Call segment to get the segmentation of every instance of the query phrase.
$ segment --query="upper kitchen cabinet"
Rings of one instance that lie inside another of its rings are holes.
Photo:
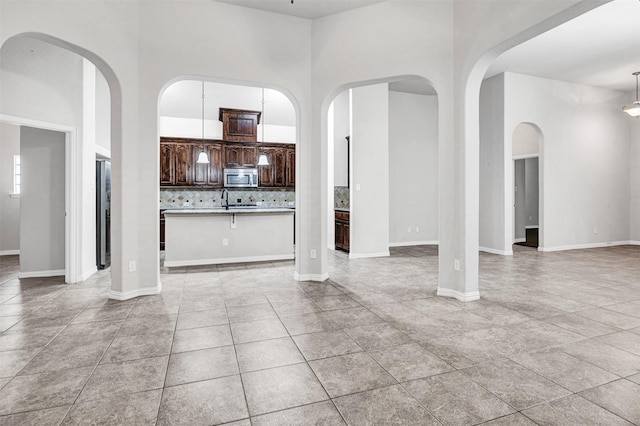
[[[222,145],[218,143],[193,144],[193,154],[192,158],[195,160],[193,164],[193,185],[196,186],[219,187],[223,187],[222,164]],[[209,160],[209,164],[203,163],[197,163],[197,159],[200,152],[205,152]]]
[[[162,143],[160,151],[160,186],[190,186],[192,183],[192,167],[193,160],[192,145],[187,143]]]
[[[225,144],[223,148],[223,160],[224,168],[243,167],[256,167],[256,147],[239,144],[236,147],[235,144]]]
[[[296,163],[296,157],[295,144],[291,147],[286,147],[286,188],[295,188]]]
[[[257,111],[219,108],[219,119],[222,123],[223,136],[222,140],[236,142],[256,142],[258,134],[257,127],[260,122],[261,112]]]
[[[270,165],[259,166],[258,179],[260,187],[283,187],[287,186],[287,149],[284,147],[267,147],[259,149],[259,154],[265,154]]]

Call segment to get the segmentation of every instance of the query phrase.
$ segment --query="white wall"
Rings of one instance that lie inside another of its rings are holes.
[[[64,275],[65,271],[65,137],[64,133],[21,126],[20,131],[20,147],[22,179],[20,217],[20,274],[41,273],[45,275]]]
[[[537,130],[531,125],[527,123],[519,123],[513,132],[512,141],[512,156],[516,158],[535,155],[539,154],[539,136]]]
[[[351,160],[350,231],[350,257],[389,256],[389,97],[388,84],[378,84],[356,88],[351,91]]]
[[[628,159],[630,154],[630,134],[627,115],[620,113],[620,105],[624,104],[627,95],[621,92],[516,74],[506,73],[505,78],[505,116],[504,127],[505,135],[510,135],[520,122],[533,123],[541,129],[543,138],[541,150],[540,165],[544,184],[541,189],[543,200],[540,246],[547,250],[598,245],[629,240],[629,216],[630,172]]]
[[[296,114],[292,103],[283,93],[272,89],[264,89],[264,104],[262,103],[263,89],[259,87],[218,83],[205,81],[204,85],[205,97],[204,109],[205,125],[205,139],[222,139],[222,123],[219,119],[219,108],[232,108],[258,111],[262,112],[260,123],[257,130],[257,140],[261,142],[296,143]],[[170,137],[202,138],[202,81],[190,80],[183,80],[173,84],[166,89],[160,100],[160,135]]]
[[[389,96],[389,237],[391,245],[405,245],[421,243],[434,243],[438,241],[438,102],[437,97],[390,91]]]
[[[483,81],[480,92],[480,106],[479,189],[479,245],[481,250],[502,254],[512,254],[512,236],[505,228],[505,222],[509,216],[513,216],[513,205],[505,206],[506,191],[512,192],[513,188],[513,177],[505,178],[505,164],[512,161],[511,156],[506,154],[505,143],[511,144],[511,140],[505,140],[504,121],[504,76],[501,74]]]
[[[103,158],[110,158],[111,148],[111,102],[109,88],[106,80],[103,74],[96,68],[95,73],[95,131],[96,153]]]
[[[339,94],[333,101],[333,135],[334,145],[333,149],[334,153],[333,157],[334,159],[333,163],[334,171],[333,177],[334,181],[333,185],[345,187],[348,186],[348,144],[345,137],[350,135],[350,108],[349,91],[348,90]]]
[[[630,239],[640,244],[640,120],[629,118],[628,119],[631,131],[630,154],[630,175],[631,197],[630,208],[631,232]]]
[[[20,217],[20,199],[10,197],[13,191],[13,155],[20,155],[20,127],[4,123],[0,123],[0,255],[5,254],[18,254],[20,247],[19,235]]]

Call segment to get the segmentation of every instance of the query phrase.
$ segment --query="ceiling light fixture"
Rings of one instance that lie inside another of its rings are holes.
[[[199,154],[197,160],[197,164],[209,164],[209,159],[207,154],[204,150],[205,134],[205,102],[204,81],[202,81],[202,134],[203,150]]]
[[[640,74],[640,71],[632,73],[636,78],[636,99],[633,103],[632,105],[622,107],[623,111],[631,116],[635,117],[639,117],[640,115],[640,101],[638,89],[638,75]]]

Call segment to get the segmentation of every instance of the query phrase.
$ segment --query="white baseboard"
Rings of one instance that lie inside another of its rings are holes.
[[[629,240],[629,245],[640,245],[640,241],[631,240],[630,242]]]
[[[561,251],[570,250],[608,247],[624,245],[630,245],[634,243],[631,241],[616,241],[614,242],[609,242],[591,243],[571,245],[551,247],[538,247],[538,251],[547,252]]]
[[[19,279],[27,278],[50,277],[61,276],[65,276],[65,270],[64,269],[60,270],[55,270],[35,271],[23,272],[19,272],[18,277]]]
[[[421,241],[401,242],[397,242],[389,243],[389,247],[403,247],[408,246],[429,245],[439,245],[439,241],[435,240],[436,241]]]
[[[349,258],[352,259],[364,258],[381,257],[388,257],[390,256],[390,252],[388,250],[384,252],[372,253],[356,253],[350,252],[349,254]]]
[[[20,254],[20,250],[3,250],[1,251],[0,252],[0,256],[11,255],[18,255]]]
[[[326,280],[330,277],[328,273],[320,274],[299,274],[298,272],[294,272],[294,280],[299,281],[316,281],[321,282]]]
[[[514,245],[515,243],[526,242],[526,238],[515,238],[513,241]]]
[[[167,267],[193,266],[239,263],[273,261],[282,260],[291,260],[295,258],[294,254],[287,254],[285,255],[279,255],[257,256],[245,257],[225,258],[211,259],[189,260],[181,260],[167,261],[165,258],[164,266]]]
[[[135,297],[153,295],[159,294],[161,291],[161,285],[159,281],[156,287],[149,287],[137,289],[126,292],[122,292],[110,290],[109,295],[109,299],[117,300],[121,301],[128,300]]]
[[[437,292],[437,296],[451,297],[463,302],[467,302],[476,300],[480,299],[479,291],[469,292],[465,293],[455,290],[438,287]]]
[[[508,256],[512,256],[514,251],[510,250],[500,250],[484,247],[479,247],[479,251],[485,252],[493,254]]]
[[[94,274],[98,272],[97,266],[95,266],[90,269],[86,271],[82,274],[80,275],[78,283],[86,280]]]

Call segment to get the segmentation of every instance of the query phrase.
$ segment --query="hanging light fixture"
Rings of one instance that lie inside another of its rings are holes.
[[[262,134],[262,143],[264,143],[264,130],[265,126],[264,111],[264,106],[265,102],[264,97],[264,88],[262,88],[262,109],[261,113],[262,121],[262,128],[261,126]],[[259,155],[258,164],[258,166],[267,166],[269,165],[268,156],[264,152]]]
[[[202,81],[202,141],[204,147],[205,137],[205,104],[204,81]],[[197,164],[209,164],[209,159],[207,154],[204,150],[200,152],[197,159]]]
[[[637,72],[632,73],[636,78],[636,99],[631,105],[622,107],[622,110],[631,116],[635,117],[639,117],[640,115],[640,101],[638,89],[638,75],[640,74],[640,70]]]

